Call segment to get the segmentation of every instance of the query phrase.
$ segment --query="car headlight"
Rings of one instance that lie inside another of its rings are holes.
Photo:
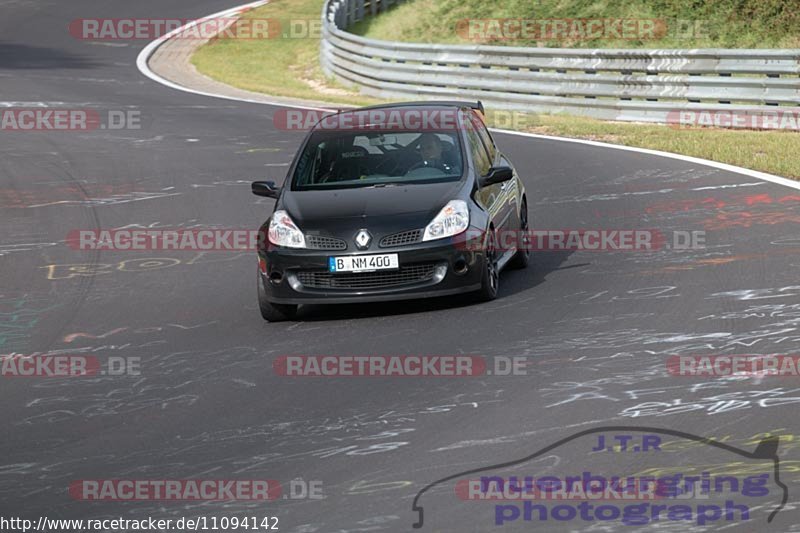
[[[466,202],[462,200],[452,200],[446,205],[428,225],[425,229],[422,241],[429,241],[457,235],[467,230],[469,225],[469,210]]]
[[[268,237],[270,243],[280,246],[295,248],[306,248],[305,238],[303,234],[295,224],[286,211],[279,210],[274,212],[269,224]]]

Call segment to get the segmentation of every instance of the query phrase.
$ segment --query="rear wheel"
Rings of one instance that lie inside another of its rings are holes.
[[[485,253],[484,266],[482,278],[481,287],[476,295],[479,301],[490,301],[496,299],[499,287],[499,271],[497,263],[497,254],[496,237],[493,230],[491,230]]]
[[[293,319],[297,313],[298,306],[289,304],[278,304],[269,302],[266,298],[266,293],[263,286],[262,276],[259,271],[257,283],[258,285],[258,301],[261,314],[264,319],[270,322],[278,322]]]
[[[520,229],[518,241],[521,247],[517,251],[508,264],[509,267],[515,269],[523,269],[528,266],[530,259],[530,247],[528,235],[529,228],[527,203],[524,199],[520,211]]]

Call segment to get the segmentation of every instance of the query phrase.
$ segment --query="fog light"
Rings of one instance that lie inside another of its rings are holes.
[[[299,280],[297,278],[295,274],[291,273],[287,275],[288,282],[291,288],[296,291],[300,291],[303,287]]]
[[[442,264],[435,267],[434,274],[434,278],[435,282],[440,282],[446,276],[447,270],[447,264]]]

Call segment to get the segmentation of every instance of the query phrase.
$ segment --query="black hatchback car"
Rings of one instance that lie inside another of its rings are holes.
[[[355,109],[327,115],[310,130],[290,167],[281,189],[269,180],[252,183],[253,194],[277,199],[272,216],[261,226],[258,254],[258,296],[261,313],[266,320],[277,321],[293,318],[299,304],[329,304],[422,298],[473,292],[484,301],[497,296],[500,272],[505,266],[525,267],[528,263],[528,246],[497,246],[499,233],[526,234],[528,221],[525,189],[511,163],[497,148],[483,121],[483,108],[480,102],[417,102]]]

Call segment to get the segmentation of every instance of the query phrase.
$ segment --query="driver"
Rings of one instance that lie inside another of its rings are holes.
[[[434,167],[442,170],[449,171],[451,167],[444,160],[444,147],[439,137],[433,133],[425,133],[420,137],[419,150],[423,160],[421,165],[428,167]]]

